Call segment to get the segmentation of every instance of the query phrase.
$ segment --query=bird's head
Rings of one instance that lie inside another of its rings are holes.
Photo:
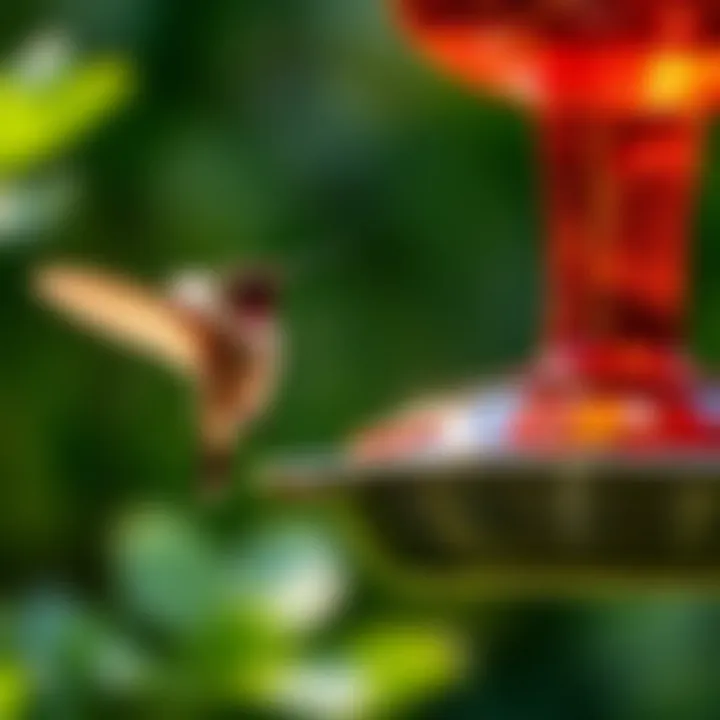
[[[277,272],[263,268],[236,272],[226,281],[224,291],[224,303],[234,317],[241,321],[263,322],[273,319],[277,313],[280,297],[280,280]]]
[[[221,291],[221,303],[225,311],[225,315],[233,331],[237,333],[246,341],[262,344],[271,337],[276,325],[278,317],[281,291],[281,280],[277,271],[271,268],[252,268],[233,272],[227,277]]]
[[[274,268],[252,267],[223,273],[212,271],[196,271],[183,273],[177,277],[171,287],[172,297],[178,302],[203,316],[220,321],[225,327],[246,337],[251,333],[260,334],[267,328],[273,325],[277,317],[281,290],[281,279],[279,274]]]

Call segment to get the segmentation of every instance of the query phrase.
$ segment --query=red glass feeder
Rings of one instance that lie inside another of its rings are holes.
[[[459,400],[402,415],[363,435],[350,462],[292,464],[281,469],[286,485],[362,487],[364,507],[396,548],[417,564],[513,568],[524,578],[548,578],[548,568],[584,567],[637,577],[638,569],[720,576],[720,493],[713,483],[720,469],[720,394],[696,372],[684,343],[689,277],[691,222],[706,122],[720,98],[720,3],[713,0],[399,0],[399,20],[406,34],[435,64],[478,89],[520,104],[535,116],[540,144],[548,227],[547,308],[543,347],[525,378]],[[450,552],[447,535],[463,526],[469,538],[463,551]],[[431,497],[424,515],[408,519],[409,507],[419,507],[419,497]],[[439,507],[445,515],[445,540],[439,541]]]
[[[402,0],[402,24],[421,49],[444,68],[476,86],[527,105],[538,119],[549,229],[548,299],[545,343],[529,383],[524,407],[515,420],[513,443],[519,446],[566,449],[599,444],[612,450],[713,451],[720,447],[719,418],[708,412],[701,384],[685,351],[683,335],[689,274],[689,235],[705,121],[720,93],[720,3],[694,0]]]

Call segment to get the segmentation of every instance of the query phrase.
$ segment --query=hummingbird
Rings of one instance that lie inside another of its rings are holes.
[[[236,444],[272,403],[281,372],[282,336],[278,314],[280,284],[278,274],[269,268],[249,268],[230,271],[188,271],[177,273],[160,291],[100,269],[69,264],[51,264],[38,268],[33,277],[34,292],[42,303],[59,312],[75,325],[162,363],[189,381],[195,391],[198,435],[201,458],[202,490],[214,496],[227,488]]]

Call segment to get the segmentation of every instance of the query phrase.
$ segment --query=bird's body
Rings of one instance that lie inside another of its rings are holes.
[[[157,293],[123,279],[93,269],[54,265],[37,272],[35,287],[39,298],[84,328],[163,362],[190,380],[195,388],[203,474],[206,487],[214,492],[226,483],[231,467],[235,446],[242,432],[249,428],[271,401],[280,374],[281,340],[276,313],[276,294],[273,280],[266,273],[237,272],[227,276],[196,273],[179,275],[165,293]]]
[[[249,428],[271,401],[279,376],[280,336],[274,325],[258,328],[254,342],[250,343],[236,337],[223,328],[205,324],[200,331],[204,335],[202,369],[198,384],[201,442],[204,454],[204,472],[210,491],[222,484],[229,471],[234,448],[244,430]]]

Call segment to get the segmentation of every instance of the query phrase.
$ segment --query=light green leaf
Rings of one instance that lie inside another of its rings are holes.
[[[334,542],[320,530],[303,526],[270,527],[252,541],[232,559],[227,592],[238,613],[244,612],[264,618],[280,632],[295,635],[307,635],[332,620],[350,593],[350,572],[344,558]]]
[[[122,597],[138,616],[168,630],[177,631],[190,631],[210,620],[218,605],[218,569],[210,547],[198,529],[190,521],[160,508],[137,513],[125,519],[116,535],[113,550],[116,579]]]
[[[266,707],[282,712],[284,716],[310,720],[367,720],[395,712],[421,702],[460,679],[468,659],[466,653],[456,635],[439,627],[411,625],[401,626],[388,624],[375,626],[358,635],[341,651],[319,659],[297,659],[264,668],[264,673],[258,676],[254,690],[257,701]]]
[[[376,625],[357,635],[349,644],[348,655],[353,664],[362,669],[370,684],[377,710],[386,710],[424,699],[461,678],[468,661],[468,653],[457,633],[431,625],[397,625],[388,623]]]
[[[48,88],[33,89],[11,74],[0,77],[0,175],[7,176],[24,172],[70,148],[87,132],[91,130],[127,99],[133,88],[133,74],[127,62],[119,58],[108,57],[89,62]]]
[[[4,720],[18,720],[23,717],[26,704],[29,698],[29,684],[27,676],[20,667],[9,661],[0,661],[0,717]]]

